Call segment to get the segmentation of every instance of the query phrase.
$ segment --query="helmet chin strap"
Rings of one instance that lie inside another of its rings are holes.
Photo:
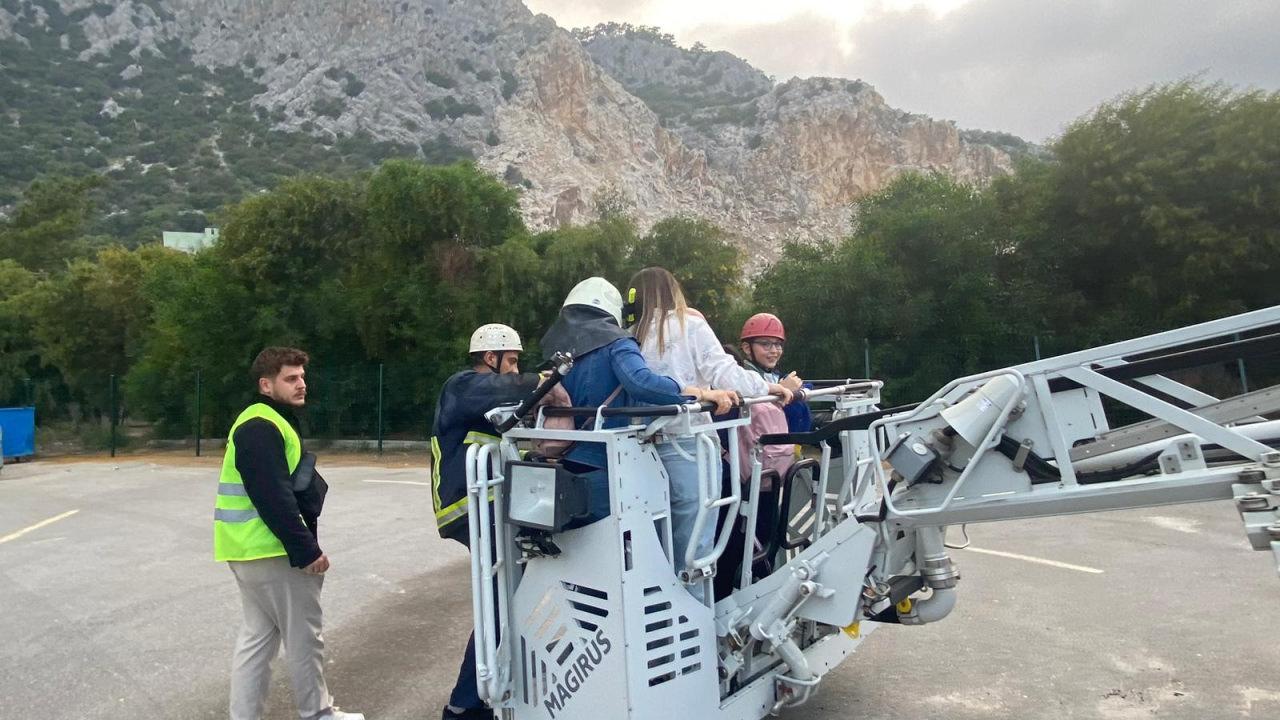
[[[750,341],[747,342],[748,348],[748,353],[753,364],[767,372],[774,372],[776,365],[772,367],[766,367],[757,357],[755,351],[755,343]]]
[[[498,351],[494,351],[497,358],[497,366],[486,364],[486,365],[494,374],[502,374],[500,369],[504,359],[506,350],[500,350]]]

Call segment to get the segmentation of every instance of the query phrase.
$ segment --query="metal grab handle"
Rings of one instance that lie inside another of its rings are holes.
[[[748,586],[752,578],[752,567],[754,563],[754,546],[755,528],[758,521],[758,505],[763,472],[759,454],[759,446],[757,446],[753,457],[750,484],[750,488],[748,492],[750,503],[748,507],[741,563],[739,570],[739,588],[744,588]],[[730,525],[735,523],[726,523]]]
[[[476,459],[481,446],[477,444],[469,444],[466,450],[465,465],[468,500],[468,521],[472,592],[472,608],[475,645],[477,649],[476,666],[477,689],[482,700],[489,700],[488,682],[491,672],[491,660],[486,651],[488,635],[495,630],[484,608],[484,597],[492,597],[491,579],[485,579],[480,553],[475,551],[486,541],[481,537],[489,532],[487,526],[482,532],[477,507],[483,497],[487,506],[487,492],[482,494],[477,482]]]
[[[475,632],[477,690],[481,699],[491,703],[499,696],[500,682],[498,648],[501,631],[507,628],[506,537],[505,519],[500,517],[504,477],[494,474],[496,445],[492,443],[470,445],[467,450],[466,464],[468,501],[468,524],[471,546],[473,625]],[[494,507],[490,508],[489,497],[491,491],[494,495]]]
[[[820,445],[821,453],[819,463],[817,482],[814,495],[814,523],[811,541],[815,542],[827,531],[824,526],[827,507],[827,489],[829,484],[832,449],[829,443],[823,441]]]
[[[719,459],[718,446],[709,433],[700,433],[696,435],[699,485],[699,506],[690,542],[686,550],[684,559],[686,567],[698,569],[709,567],[719,559],[728,543],[732,533],[733,523],[725,523],[710,552],[705,556],[695,558],[696,542],[707,522],[720,508],[727,507],[728,517],[734,517],[741,501],[739,492],[736,462],[731,462],[731,494],[721,497],[717,491],[714,501],[710,496],[711,479],[716,479],[715,486],[719,486]],[[736,458],[737,433],[729,433],[731,451]]]
[[[707,471],[706,455],[702,443],[705,434],[695,434],[694,456],[696,460],[699,498],[698,507],[689,541],[685,550],[685,556],[682,560],[685,568],[694,568],[698,567],[697,561],[707,559],[702,557],[696,557],[697,541],[706,523],[706,519],[710,511],[710,504],[708,487],[706,475]],[[671,440],[678,453],[683,454],[683,449],[676,440]],[[717,501],[721,499],[717,492]]]

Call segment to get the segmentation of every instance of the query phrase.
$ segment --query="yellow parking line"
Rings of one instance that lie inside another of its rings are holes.
[[[0,537],[0,544],[16,539],[28,533],[64,519],[78,513],[78,509],[68,511],[53,517],[46,519],[27,527],[7,535]]]

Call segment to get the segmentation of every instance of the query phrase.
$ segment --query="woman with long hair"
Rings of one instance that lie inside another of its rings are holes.
[[[649,266],[635,274],[628,285],[624,318],[640,346],[643,357],[654,372],[674,378],[681,385],[732,391],[744,396],[777,395],[789,403],[793,389],[779,383],[766,382],[760,374],[744,369],[725,351],[704,317],[695,309],[688,307],[680,283],[667,269]],[[667,438],[656,445],[669,477],[671,497],[673,559],[677,570],[686,568],[686,550],[693,546],[692,558],[707,556],[712,549],[716,525],[715,518],[710,518],[696,539],[691,536],[698,510],[699,492],[694,438]],[[700,585],[691,591],[701,598]]]

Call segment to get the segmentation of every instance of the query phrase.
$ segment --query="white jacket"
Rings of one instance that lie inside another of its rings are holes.
[[[658,335],[656,326],[650,329],[640,350],[652,371],[674,378],[682,387],[693,386],[736,391],[746,398],[768,394],[768,385],[759,374],[739,366],[734,358],[726,352],[703,316],[697,310],[689,309],[686,314],[683,333],[674,312],[669,312],[665,320],[663,352],[658,352]]]

